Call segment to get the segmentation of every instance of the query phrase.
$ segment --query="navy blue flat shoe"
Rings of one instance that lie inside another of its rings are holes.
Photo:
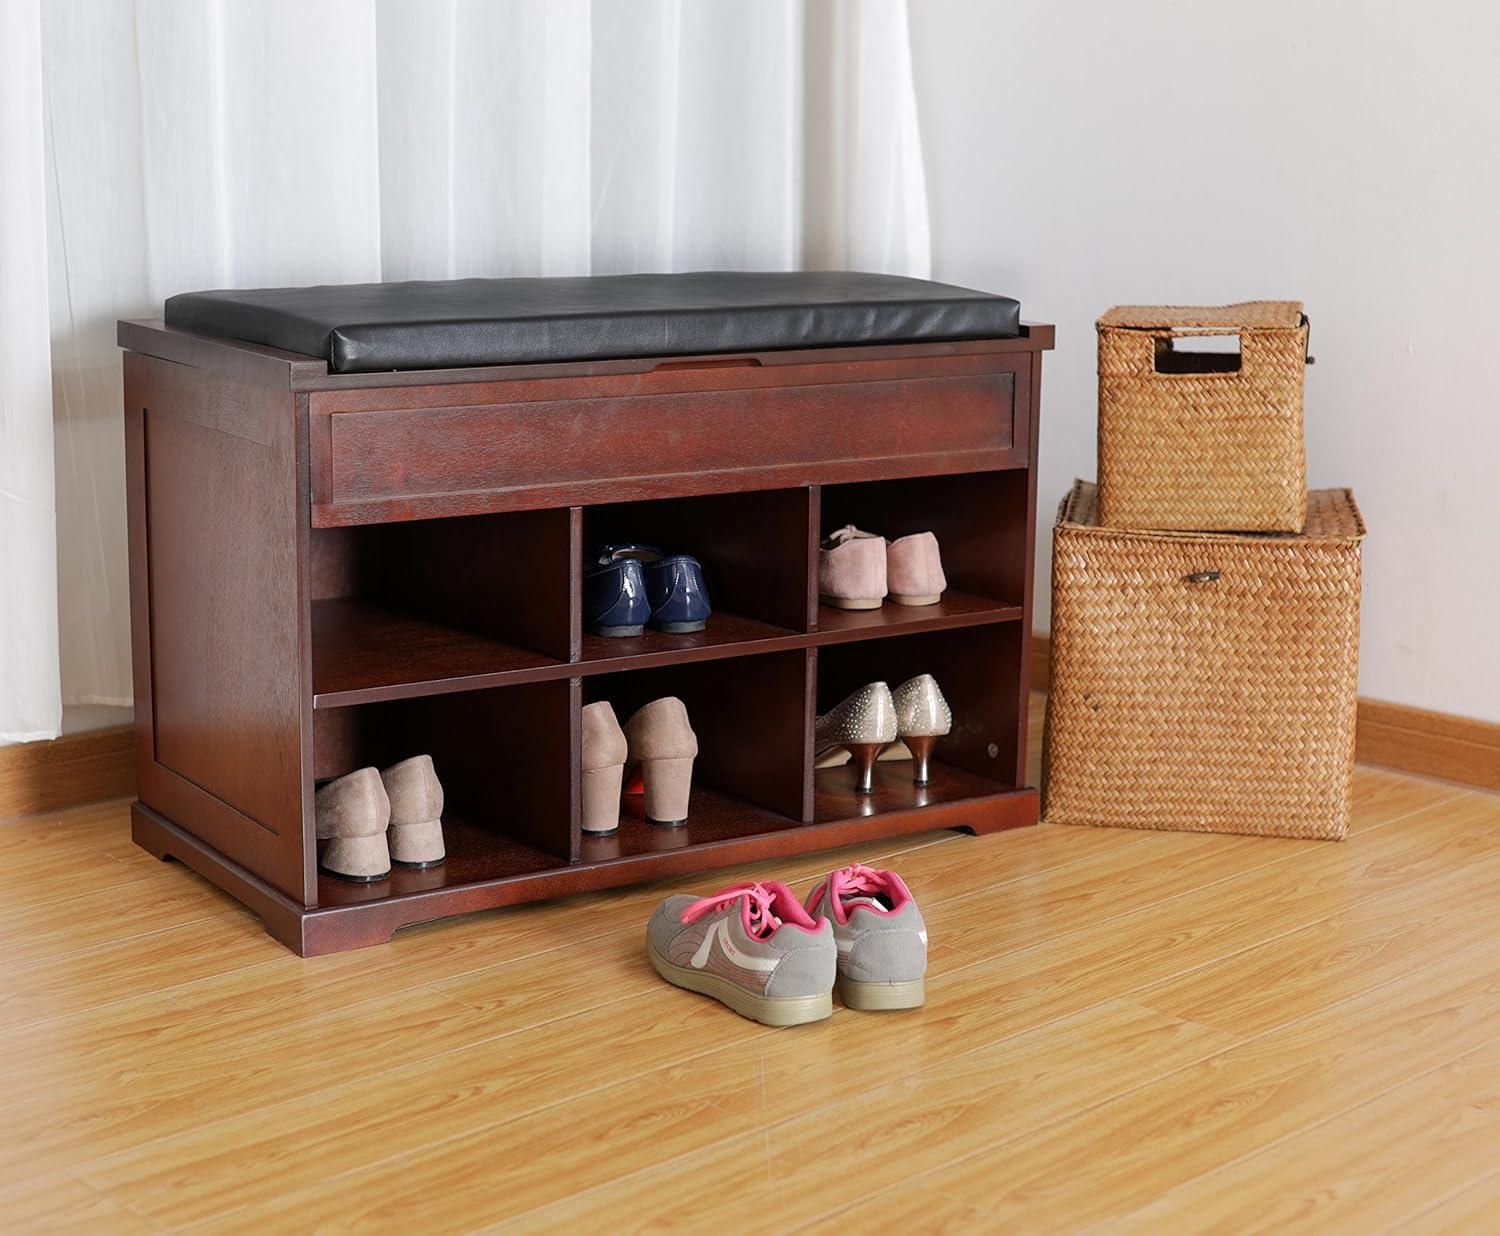
[[[700,563],[694,556],[685,554],[669,555],[654,547],[636,544],[622,544],[603,547],[598,559],[603,565],[633,560],[643,568],[646,595],[650,610],[649,625],[665,633],[690,633],[704,630],[712,611]]]
[[[599,562],[585,568],[583,579],[583,618],[586,629],[594,634],[610,637],[639,636],[652,615],[642,563],[630,557]]]

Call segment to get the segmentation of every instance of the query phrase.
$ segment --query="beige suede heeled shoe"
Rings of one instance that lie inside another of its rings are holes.
[[[609,701],[599,701],[584,706],[581,715],[582,828],[585,833],[597,836],[612,834],[618,829],[624,768],[628,753],[628,742]]]
[[[441,820],[444,804],[444,795],[430,755],[420,754],[392,766],[380,774],[390,804],[388,842],[391,861],[404,867],[427,868],[444,862],[446,856]]]
[[[678,697],[667,696],[650,702],[637,711],[624,726],[630,761],[640,763],[645,799],[645,814],[648,822],[665,827],[675,827],[686,823],[689,812],[693,763],[698,751],[698,743],[689,721],[686,706]]]
[[[842,749],[848,752],[856,767],[855,793],[868,794],[873,792],[873,769],[880,751],[897,737],[896,709],[888,685],[884,682],[873,682],[852,693],[829,712],[815,719],[815,757],[821,767],[842,761],[832,758]]]
[[[338,778],[319,788],[315,795],[315,832],[318,839],[327,841],[319,862],[321,869],[338,878],[355,882],[368,883],[389,877],[391,866],[387,835],[392,807],[380,774],[374,767],[366,767]]]

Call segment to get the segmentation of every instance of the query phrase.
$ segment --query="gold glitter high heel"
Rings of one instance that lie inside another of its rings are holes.
[[[880,751],[897,737],[897,716],[892,694],[884,681],[871,683],[854,692],[829,712],[817,718],[815,724],[815,755],[821,758],[839,747],[848,750],[853,759],[856,771],[855,793],[866,794],[873,792],[873,769]]]

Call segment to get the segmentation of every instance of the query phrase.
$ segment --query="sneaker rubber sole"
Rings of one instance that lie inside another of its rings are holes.
[[[894,1010],[920,1007],[925,1001],[924,979],[901,982],[878,982],[853,980],[839,976],[836,985],[841,1001],[847,1008],[866,1011]]]
[[[653,967],[661,977],[675,986],[714,998],[740,1015],[768,1026],[783,1027],[825,1020],[833,1014],[832,992],[803,997],[769,997],[749,991],[721,975],[688,967],[678,966],[666,960],[648,943],[648,955]]]

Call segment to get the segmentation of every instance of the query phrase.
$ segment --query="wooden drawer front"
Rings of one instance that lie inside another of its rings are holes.
[[[444,387],[388,388],[312,396],[310,408],[314,524],[321,526],[700,493],[1024,465],[1026,443],[1015,441],[1015,405],[1029,395],[1026,357],[981,354],[905,361],[664,371],[634,375]]]

